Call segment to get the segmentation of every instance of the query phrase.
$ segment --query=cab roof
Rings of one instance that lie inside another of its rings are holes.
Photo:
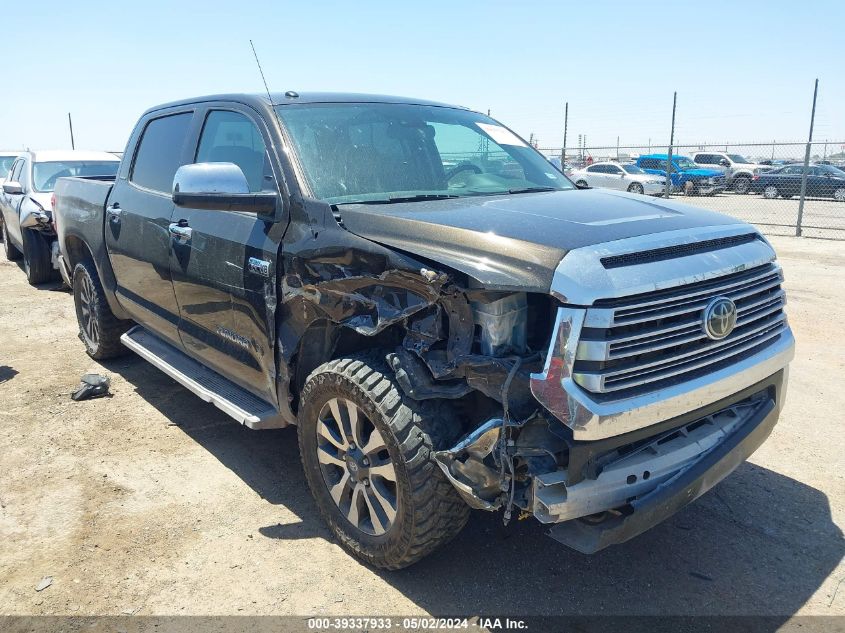
[[[100,151],[78,150],[38,150],[34,151],[21,152],[17,155],[28,155],[32,161],[38,163],[43,162],[66,161],[112,161],[119,162],[120,158],[110,152]]]
[[[267,93],[238,93],[201,96],[175,101],[150,108],[147,112],[176,106],[218,101],[226,101],[251,105],[260,109],[270,106],[310,103],[383,103],[421,105],[466,109],[468,108],[428,100],[395,96],[357,93],[327,92],[301,92],[289,91],[284,93],[271,93],[269,99]]]

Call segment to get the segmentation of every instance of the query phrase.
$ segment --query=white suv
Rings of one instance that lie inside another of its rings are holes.
[[[724,173],[727,179],[727,189],[743,194],[748,193],[754,174],[763,171],[768,171],[772,167],[754,163],[737,154],[707,151],[692,154],[692,160],[697,164],[703,167],[720,171]]]

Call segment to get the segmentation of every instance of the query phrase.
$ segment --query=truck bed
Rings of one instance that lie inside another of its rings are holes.
[[[115,287],[113,274],[109,264],[104,237],[105,207],[115,181],[109,180],[74,177],[66,177],[57,179],[55,190],[54,215],[60,250],[59,256],[60,270],[67,283],[71,286],[74,265],[83,258],[92,258],[103,283],[108,301],[113,311],[123,319],[123,313],[110,290]]]

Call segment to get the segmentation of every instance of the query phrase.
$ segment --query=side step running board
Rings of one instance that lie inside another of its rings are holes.
[[[139,326],[136,326],[121,336],[121,342],[126,346],[188,389],[204,401],[209,402],[239,422],[252,429],[283,428],[287,423],[274,406],[252,394],[223,377],[216,372],[202,365],[171,345]]]

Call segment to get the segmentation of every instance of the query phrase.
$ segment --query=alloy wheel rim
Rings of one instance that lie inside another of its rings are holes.
[[[82,277],[79,296],[80,322],[83,334],[90,346],[95,347],[98,341],[99,335],[98,325],[94,316],[93,306],[94,290],[90,279],[87,275]]]
[[[775,187],[769,186],[770,187],[766,187],[764,191],[764,195],[769,198],[773,198],[777,196],[777,191]]]
[[[361,531],[374,536],[384,535],[394,523],[398,511],[397,476],[382,435],[356,404],[346,398],[332,398],[322,408],[318,416],[316,428],[317,444],[316,451],[322,477],[330,496],[347,521]]]
[[[845,189],[838,189],[834,192],[834,196],[836,200],[841,202],[845,202]]]

